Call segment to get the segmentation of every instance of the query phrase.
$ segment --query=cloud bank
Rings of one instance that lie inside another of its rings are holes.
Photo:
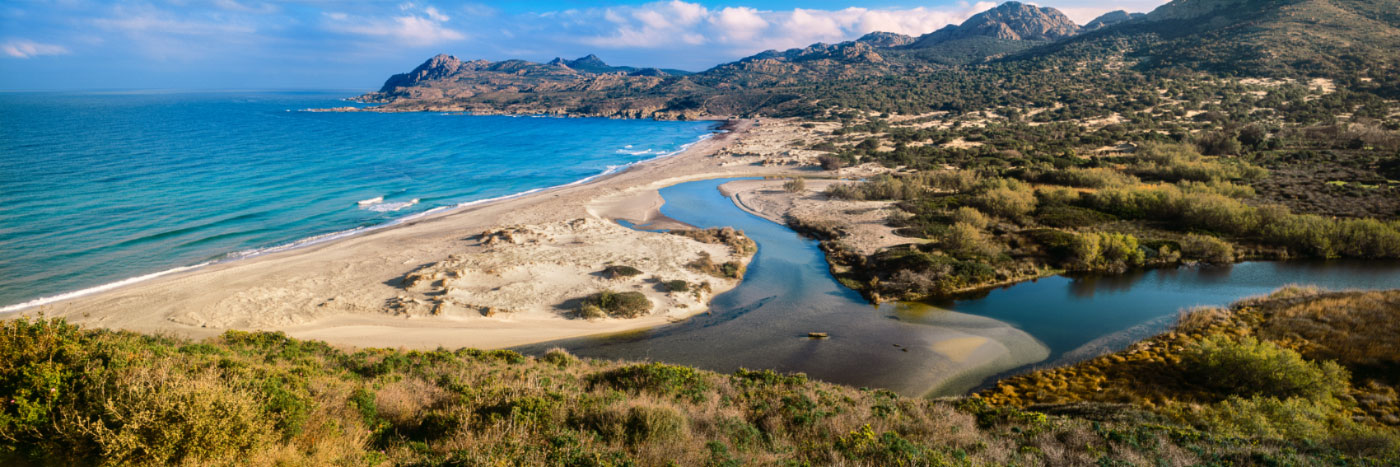
[[[747,54],[769,49],[782,49],[805,46],[817,42],[839,42],[877,31],[914,35],[924,34],[951,23],[959,23],[975,13],[994,7],[994,2],[961,3],[945,8],[876,9],[853,7],[837,10],[823,10],[796,8],[789,10],[762,10],[741,6],[714,8],[679,0],[671,0],[634,6],[564,11],[533,15],[522,19],[542,30],[549,23],[563,25],[552,33],[559,40],[570,39],[604,49],[658,49],[700,47],[721,47],[731,54]]]
[[[57,2],[0,2],[0,85],[0,89],[147,87],[275,87],[372,88],[390,74],[409,69],[436,53],[449,53],[463,58],[548,60],[557,56],[572,58],[596,52],[611,64],[701,70],[765,50],[803,47],[816,42],[841,42],[875,31],[920,35],[963,20],[1000,2],[968,0],[886,0],[887,7],[868,7],[852,0],[849,7],[805,8],[811,1],[745,0],[542,0],[526,2],[500,0],[292,1],[254,0],[65,0]],[[1081,24],[1108,10],[1148,11],[1167,0],[1047,0],[1041,4],[1059,8]]]

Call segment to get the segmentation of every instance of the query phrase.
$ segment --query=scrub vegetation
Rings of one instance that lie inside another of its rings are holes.
[[[1394,376],[1400,373],[1393,342],[1400,300],[1398,292],[1334,293],[1287,289],[1272,297],[1189,314],[1178,329],[1122,352],[1072,367],[1015,377],[979,396],[932,400],[816,382],[798,374],[742,370],[728,375],[667,364],[586,360],[556,349],[536,358],[507,350],[409,351],[370,349],[351,352],[274,333],[230,331],[217,338],[194,341],[114,331],[81,329],[58,320],[16,319],[0,324],[0,461],[5,463],[179,465],[243,464],[456,465],[504,464],[557,465],[655,465],[840,464],[856,465],[1231,464],[1382,464],[1399,461]]]

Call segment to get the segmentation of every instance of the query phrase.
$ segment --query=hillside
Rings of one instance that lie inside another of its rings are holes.
[[[926,111],[983,109],[991,102],[1028,104],[1111,83],[1180,77],[1327,78],[1351,91],[1391,98],[1400,97],[1400,63],[1393,51],[1400,47],[1400,2],[1393,0],[1290,0],[1286,2],[1176,0],[1148,14],[1110,13],[1081,28],[1054,9],[1009,2],[919,38],[876,32],[853,41],[760,53],[695,74],[609,66],[594,58],[540,64],[520,61],[455,63],[438,56],[412,72],[391,78],[379,92],[366,94],[362,100],[383,104],[382,111],[461,110],[484,113],[548,113],[590,116],[677,118],[735,115],[810,116],[839,107],[915,113]],[[881,109],[878,102],[901,100],[901,109]]]
[[[1123,379],[1108,381],[1079,367],[1025,375],[978,397],[947,400],[905,399],[886,391],[854,389],[766,371],[741,371],[728,375],[663,364],[581,360],[557,350],[535,358],[510,351],[447,350],[412,352],[372,349],[349,352],[276,334],[233,331],[203,342],[77,328],[58,321],[11,320],[0,324],[0,390],[9,400],[0,410],[0,462],[45,464],[196,465],[234,464],[473,465],[491,464],[652,465],[842,464],[851,465],[1076,465],[1150,462],[1159,465],[1351,464],[1377,465],[1400,460],[1400,436],[1395,427],[1394,381],[1380,377],[1396,364],[1387,348],[1353,352],[1346,331],[1394,332],[1397,292],[1325,294],[1287,289],[1270,298],[1245,302],[1232,310],[1193,314],[1179,331],[1086,365],[1122,364]],[[1281,365],[1287,373],[1259,373],[1265,385],[1174,386],[1157,384],[1159,373],[1198,381],[1262,364]],[[1101,397],[1071,405],[1016,407],[1032,400],[1081,397],[1082,381],[1119,387],[1102,395],[1143,393],[1152,397]],[[1174,356],[1183,347],[1208,363],[1183,365]],[[1208,402],[1191,406],[1158,403],[1159,398]],[[1137,356],[1145,349],[1172,352],[1165,358]],[[1307,407],[1305,420],[1277,408]]]

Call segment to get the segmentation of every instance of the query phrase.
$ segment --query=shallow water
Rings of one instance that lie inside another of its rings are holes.
[[[237,258],[279,247],[395,222],[432,210],[572,182],[679,149],[710,131],[711,123],[626,120],[493,117],[422,113],[311,113],[299,109],[344,106],[344,93],[136,93],[120,94],[0,93],[0,311],[8,305],[206,261]]]
[[[988,317],[1007,322],[1034,335],[1051,349],[1051,360],[1080,350],[1096,340],[1140,325],[1149,324],[1141,332],[1155,332],[1166,328],[1179,312],[1197,306],[1225,305],[1245,297],[1263,295],[1287,284],[1307,284],[1329,289],[1381,289],[1400,288],[1400,263],[1392,261],[1371,262],[1351,260],[1315,261],[1250,262],[1226,266],[1200,266],[1139,271],[1118,275],[1057,276],[989,291],[981,297],[935,303],[939,307]]]
[[[802,372],[819,379],[858,386],[886,388],[905,394],[956,394],[972,388],[988,377],[1051,362],[1066,363],[1116,349],[1170,326],[1180,310],[1198,305],[1222,305],[1292,283],[1307,283],[1335,289],[1355,288],[1372,289],[1400,287],[1400,262],[1254,262],[1225,267],[1196,267],[1142,271],[1116,276],[1051,277],[989,291],[979,297],[933,303],[899,303],[874,306],[832,278],[816,241],[802,237],[787,228],[738,209],[717,187],[730,180],[705,180],[664,188],[662,214],[697,227],[730,226],[744,230],[760,247],[741,286],[714,298],[710,312],[676,324],[620,335],[566,340],[523,347],[524,351],[537,353],[556,346],[587,357],[656,360],[728,372],[742,367]],[[805,337],[811,331],[830,333],[831,339],[813,340]]]
[[[680,184],[660,190],[667,203],[660,210],[667,216],[700,228],[729,226],[741,229],[760,245],[741,286],[714,298],[710,312],[677,324],[619,335],[565,340],[519,348],[535,354],[557,346],[586,357],[655,360],[696,366],[723,372],[744,368],[801,372],[826,381],[890,389],[907,394],[921,394],[967,368],[966,361],[987,361],[982,373],[994,372],[1044,359],[1046,350],[1026,334],[994,320],[948,311],[913,322],[898,320],[899,306],[872,306],[854,291],[838,284],[831,275],[816,241],[802,237],[786,227],[742,211],[716,189],[729,180],[708,180]],[[938,351],[939,342],[957,342],[986,342],[981,354],[965,355]],[[829,332],[829,339],[808,339],[808,332]]]

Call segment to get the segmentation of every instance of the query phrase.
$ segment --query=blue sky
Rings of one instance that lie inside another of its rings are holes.
[[[376,89],[390,74],[406,71],[439,52],[464,58],[547,60],[559,55],[570,59],[593,52],[612,64],[699,70],[764,50],[847,40],[875,30],[918,35],[961,20],[996,3],[964,1],[744,0],[663,0],[444,1],[306,0],[280,1],[239,0],[53,1],[6,0],[0,3],[0,90],[167,89]],[[1045,0],[1037,4],[1059,8],[1080,24],[1110,10],[1149,11],[1166,0]]]

